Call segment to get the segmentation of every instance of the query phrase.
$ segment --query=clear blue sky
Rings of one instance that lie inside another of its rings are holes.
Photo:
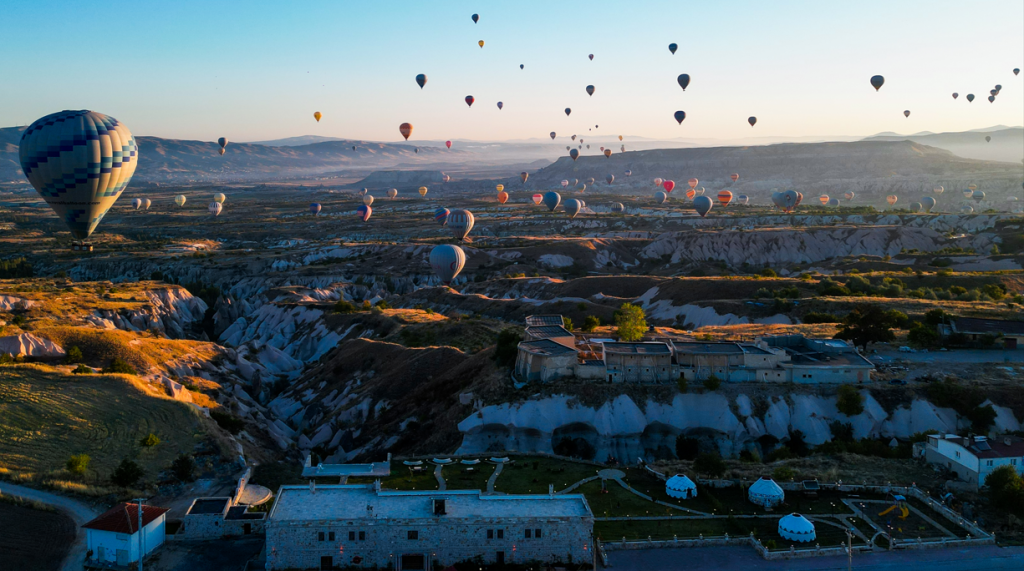
[[[408,1],[218,1],[126,2],[0,0],[0,126],[19,125],[60,109],[88,108],[115,116],[137,134],[208,140],[224,135],[237,142],[310,134],[378,140],[398,140],[398,125],[407,120],[415,125],[414,139],[511,139],[585,133],[588,125],[601,124],[600,133],[658,137],[728,138],[749,136],[865,135],[883,131],[947,131],[1024,123],[1024,74],[1015,77],[1010,70],[1024,66],[1024,4],[1021,0],[753,1],[692,2],[627,0],[466,2]],[[874,73],[886,76],[886,85],[876,94],[867,81]],[[675,82],[681,72],[694,78],[684,94]],[[995,105],[986,98],[996,83],[1004,87]],[[417,72],[429,75],[424,91],[413,82]],[[678,108],[688,113],[681,127],[671,117]],[[462,100],[468,93],[477,97],[471,110]],[[760,119],[753,131],[745,121],[751,114]],[[589,83],[598,89],[591,99],[584,91]],[[666,47],[673,41],[680,45],[674,57]],[[318,125],[311,116],[315,110],[325,115]],[[971,105],[963,98],[970,91],[978,97]]]

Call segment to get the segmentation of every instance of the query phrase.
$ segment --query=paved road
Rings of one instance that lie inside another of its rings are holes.
[[[70,516],[78,527],[100,515],[96,510],[78,501],[66,497],[51,493],[4,482],[0,482],[0,493],[35,501],[53,506]],[[86,552],[85,535],[79,528],[76,538],[62,567],[62,571],[81,571],[85,558]]]
[[[751,547],[724,547],[638,550],[609,551],[609,565],[615,571],[646,571],[650,570],[669,571],[749,571],[755,569],[759,571],[846,571],[847,557],[825,557],[790,560],[768,561],[761,558]],[[854,554],[853,569],[859,571],[1018,571],[1024,568],[1024,547],[1002,548],[991,546],[969,548],[904,551],[890,553]]]

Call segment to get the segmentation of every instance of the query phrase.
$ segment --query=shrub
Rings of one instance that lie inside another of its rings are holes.
[[[715,391],[722,385],[722,380],[716,376],[712,374],[708,378],[704,380],[703,385],[707,390],[711,391]]]
[[[84,374],[90,374],[94,373],[93,369],[83,364],[78,364],[76,368],[72,370],[72,374],[77,374],[75,375]]]
[[[994,422],[997,414],[992,405],[974,407],[966,416],[971,421],[972,429],[978,432],[987,433]]]
[[[913,344],[926,347],[938,345],[939,336],[934,327],[921,323],[916,323],[910,330],[908,334],[908,341]]]
[[[388,309],[392,309],[391,308],[390,304],[386,301],[385,300],[381,300],[374,306],[382,310]]]
[[[567,317],[563,317],[564,325],[565,329],[572,331],[574,327],[574,325],[571,319]]]
[[[577,309],[580,311],[586,311],[588,305],[584,302],[579,302],[577,305]]]
[[[189,482],[193,480],[193,475],[196,468],[196,464],[193,457],[188,454],[181,454],[171,463],[171,471],[178,480],[184,482]]]
[[[796,475],[795,470],[787,466],[777,466],[773,471],[773,479],[780,481],[786,481],[795,479]]]
[[[343,300],[339,300],[333,307],[333,311],[336,313],[340,313],[344,314],[351,313],[355,312],[357,309],[353,303]]]
[[[770,268],[762,268],[758,273],[760,276],[765,277],[774,278],[778,277],[777,272]]]
[[[839,386],[837,391],[838,397],[836,406],[839,411],[847,416],[854,416],[864,412],[864,398],[853,385],[844,384]]]
[[[232,434],[236,434],[244,428],[244,421],[237,417],[218,410],[210,410],[210,416],[219,426]]]
[[[128,488],[134,485],[143,477],[144,473],[143,469],[138,464],[131,460],[124,458],[111,475],[111,482],[116,485],[122,488]]]
[[[1004,465],[994,470],[985,480],[986,491],[992,505],[1019,516],[1024,516],[1024,479],[1016,470],[1014,466]]]
[[[84,358],[81,349],[76,345],[69,347],[66,353],[64,360],[64,364],[72,364],[81,363]]]
[[[124,360],[118,357],[114,357],[107,367],[103,368],[102,372],[106,374],[113,373],[137,375],[136,370]]]
[[[712,478],[719,478],[725,475],[727,467],[725,462],[719,454],[715,453],[700,453],[694,462],[693,469],[699,474],[704,474]]]
[[[808,324],[834,323],[838,323],[842,320],[833,314],[827,313],[820,313],[812,312],[805,315],[803,319],[803,323]]]
[[[84,476],[88,468],[91,458],[86,454],[77,454],[70,457],[66,463],[66,467],[67,471],[76,476]]]
[[[144,447],[152,447],[157,445],[160,443],[160,439],[152,432],[140,441],[140,445]]]
[[[511,367],[515,362],[518,351],[518,345],[522,340],[520,335],[515,329],[505,329],[498,334],[496,341],[496,348],[494,354],[494,359],[500,367]]]
[[[681,375],[677,381],[677,387],[680,393],[684,394],[688,392],[688,382],[685,377]]]
[[[591,332],[600,326],[600,319],[592,315],[588,315],[584,320],[582,328],[582,331],[587,332]]]

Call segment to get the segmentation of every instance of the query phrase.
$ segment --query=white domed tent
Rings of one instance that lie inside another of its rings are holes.
[[[780,519],[778,527],[778,532],[781,537],[790,541],[805,542],[810,542],[816,539],[815,529],[813,523],[803,516],[796,513],[792,513]]]
[[[666,492],[670,497],[684,499],[696,498],[697,494],[697,489],[695,483],[685,475],[677,474],[666,481]]]
[[[782,503],[785,497],[782,488],[769,477],[762,477],[751,485],[748,491],[748,499],[753,503],[767,508],[771,508]]]

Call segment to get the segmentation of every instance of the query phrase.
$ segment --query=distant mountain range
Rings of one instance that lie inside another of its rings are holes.
[[[963,132],[932,133],[927,132],[910,135],[901,135],[893,133],[883,133],[864,139],[868,141],[897,141],[906,140],[947,150],[960,157],[1018,163],[1024,158],[1024,127],[1011,127],[1000,126]],[[991,141],[986,141],[985,136],[991,137]]]

